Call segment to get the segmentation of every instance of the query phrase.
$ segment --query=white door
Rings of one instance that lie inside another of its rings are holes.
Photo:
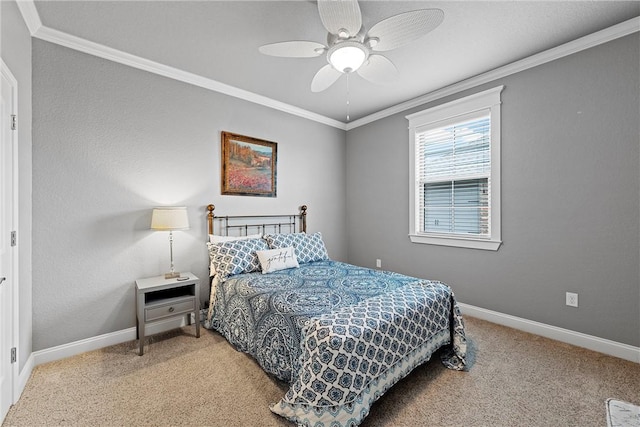
[[[14,370],[12,366],[11,350],[13,346],[14,301],[13,296],[15,283],[13,251],[11,233],[15,224],[14,219],[15,200],[14,195],[14,144],[15,132],[12,128],[12,116],[15,111],[17,84],[4,62],[0,62],[1,69],[0,138],[0,282],[0,337],[0,424],[13,402],[13,392]]]

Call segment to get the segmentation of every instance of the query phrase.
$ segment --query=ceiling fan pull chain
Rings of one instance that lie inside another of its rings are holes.
[[[346,119],[347,123],[350,119],[350,116],[349,111],[350,113],[349,88],[349,77],[350,73],[347,73],[346,76],[346,84],[347,88],[346,92],[347,96],[346,103],[346,108],[347,112]]]

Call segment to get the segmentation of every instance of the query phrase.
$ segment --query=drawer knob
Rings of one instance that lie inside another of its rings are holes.
[[[174,310],[174,307],[169,307],[168,311],[171,312],[175,311]]]

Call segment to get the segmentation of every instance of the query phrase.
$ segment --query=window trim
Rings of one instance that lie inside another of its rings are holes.
[[[409,122],[410,146],[409,172],[410,186],[409,210],[410,214],[409,227],[409,237],[412,243],[439,245],[497,251],[501,244],[501,119],[501,93],[505,86],[501,85],[497,87],[440,105],[406,116]],[[467,235],[438,233],[418,233],[416,220],[419,216],[417,202],[417,194],[419,190],[416,175],[416,143],[415,138],[417,129],[445,121],[449,121],[459,116],[465,116],[481,110],[489,110],[491,119],[491,177],[490,210],[491,214],[490,225],[491,235],[487,237],[472,237]]]

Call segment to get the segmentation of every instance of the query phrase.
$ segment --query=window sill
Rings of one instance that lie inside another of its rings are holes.
[[[443,246],[460,247],[474,249],[488,250],[497,251],[503,241],[497,240],[481,239],[477,239],[461,237],[454,237],[448,236],[446,237],[430,235],[422,235],[410,234],[409,236],[412,243],[438,245]]]

